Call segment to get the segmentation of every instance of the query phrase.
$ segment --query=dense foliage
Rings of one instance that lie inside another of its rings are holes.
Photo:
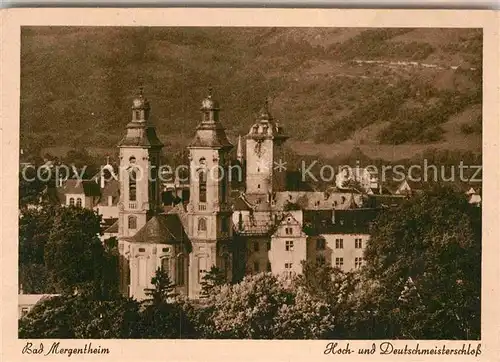
[[[24,293],[60,293],[71,294],[76,289],[100,296],[111,295],[117,293],[118,258],[117,245],[111,241],[104,243],[99,239],[101,217],[94,212],[85,208],[43,205],[42,207],[23,210],[20,215],[19,222],[19,260],[20,280]]]
[[[481,209],[470,205],[462,194],[445,187],[435,187],[408,200],[397,208],[382,212],[372,226],[370,241],[365,252],[366,266],[353,272],[343,272],[323,262],[303,263],[303,273],[290,279],[268,273],[249,275],[237,284],[227,284],[217,267],[213,268],[204,279],[202,299],[193,301],[178,296],[170,277],[159,268],[152,280],[153,288],[147,291],[148,298],[141,303],[121,297],[116,293],[86,293],[84,288],[75,295],[68,294],[42,302],[20,320],[19,335],[25,338],[187,338],[264,339],[479,339],[481,314],[480,303],[481,281]],[[89,282],[98,291],[107,290],[107,286],[95,282],[95,274],[80,269],[84,263],[100,269],[89,260],[100,256],[91,234],[85,237],[75,229],[81,221],[92,226],[95,219],[87,212],[69,209],[63,212],[56,211],[53,226],[41,228],[48,236],[45,254],[49,260],[48,275],[56,289]],[[25,251],[33,240],[27,237],[23,240],[24,260],[35,260],[40,251]],[[68,243],[74,243],[80,255],[68,258]],[[107,240],[104,249],[114,249],[117,240]],[[68,275],[53,269],[56,265]],[[57,254],[66,256],[57,261]]]

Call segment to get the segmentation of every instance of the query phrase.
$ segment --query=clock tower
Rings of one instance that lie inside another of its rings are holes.
[[[286,170],[275,168],[275,162],[283,161],[282,147],[287,138],[282,127],[275,121],[270,113],[267,100],[265,104],[261,110],[255,124],[251,127],[246,139],[246,193],[251,194],[264,194],[268,195],[274,192],[280,191],[284,191],[286,187]]]

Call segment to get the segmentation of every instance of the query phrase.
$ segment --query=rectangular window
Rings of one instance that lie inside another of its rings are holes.
[[[293,229],[290,227],[286,227],[285,230],[286,235],[292,235],[293,233]]]
[[[285,273],[286,277],[291,278],[293,274],[292,267],[293,269],[293,263],[285,263]]]
[[[340,269],[342,269],[343,265],[343,257],[336,257],[335,262],[335,266]]]
[[[260,272],[260,267],[259,262],[254,262],[254,272],[256,273]]]
[[[198,271],[199,269],[198,278],[198,283],[202,283],[201,282],[207,271],[207,263],[206,258],[202,257],[198,259]]]
[[[286,246],[285,244],[286,251],[293,251],[293,241],[286,241]]]
[[[335,245],[336,249],[343,249],[343,239],[336,239],[335,241]]]
[[[254,248],[254,252],[259,252],[259,244],[258,242],[254,242],[253,246]]]
[[[356,257],[355,260],[355,268],[359,268],[363,265],[364,259],[361,257]]]
[[[355,241],[355,248],[360,249],[362,248],[362,239],[360,238],[356,238]]]
[[[22,314],[23,318],[27,313],[28,315],[29,309],[27,307],[23,307],[22,310]]]
[[[326,239],[317,239],[316,244],[316,249],[319,250],[324,250],[326,245],[325,240]]]

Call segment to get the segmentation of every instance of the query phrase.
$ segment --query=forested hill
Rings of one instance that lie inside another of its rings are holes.
[[[273,113],[286,128],[291,137],[289,143],[298,154],[347,152],[358,145],[365,153],[384,158],[391,148],[402,155],[430,148],[481,151],[481,74],[482,32],[475,29],[419,29],[297,28],[157,28],[37,27],[22,29],[21,80],[21,146],[27,148],[61,146],[114,149],[130,117],[131,100],[141,84],[152,104],[152,114],[161,139],[174,148],[183,146],[191,137],[200,119],[199,107],[210,83],[223,109],[221,116],[231,138],[247,132],[266,97],[270,97]]]

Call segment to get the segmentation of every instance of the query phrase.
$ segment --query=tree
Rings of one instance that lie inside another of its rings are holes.
[[[47,183],[41,180],[36,174],[36,168],[29,167],[19,173],[19,205],[21,209],[29,205],[38,204],[43,191],[47,185]]]
[[[355,292],[359,283],[359,275],[355,273],[351,272],[346,273],[337,268],[332,267],[329,263],[320,263],[309,261],[303,263],[303,274],[298,276],[296,280],[297,286],[305,291],[310,295],[327,304],[328,308],[328,313],[335,318],[335,325],[328,331],[328,337],[333,338],[344,338],[351,323],[350,319],[352,315],[353,309],[352,305],[355,298]]]
[[[82,295],[67,295],[51,297],[41,301],[25,316],[19,320],[19,338],[80,338],[84,339],[95,338],[138,338],[139,303],[131,299],[121,297],[107,300],[95,300]]]
[[[48,271],[45,265],[44,251],[45,245],[52,227],[57,208],[46,204],[43,208],[37,209],[22,209],[19,219],[19,281],[25,293],[50,293],[54,291],[49,281]]]
[[[100,228],[100,216],[91,210],[74,207],[57,208],[52,228],[44,249],[44,257],[51,283],[59,293],[73,293],[74,289],[78,288],[79,292],[92,293],[101,296],[103,292],[102,278],[104,273],[105,255],[103,246],[99,238]]]
[[[166,271],[158,268],[151,282],[154,286],[154,288],[147,290],[148,299],[143,303],[143,307],[139,329],[141,338],[188,338],[193,337],[193,327],[187,315],[177,301],[174,286]]]
[[[315,338],[324,338],[333,326],[333,318],[329,312],[327,303],[318,299],[300,288],[294,288],[289,282],[269,273],[262,273],[245,277],[240,283],[232,285],[224,285],[217,288],[217,293],[213,293],[208,299],[206,305],[201,307],[201,313],[208,311],[205,322],[211,338],[268,339]]]
[[[365,254],[367,276],[373,279],[379,317],[392,326],[384,338],[397,337],[402,338],[461,339],[480,338],[481,250],[481,218],[480,209],[471,206],[463,194],[455,192],[450,188],[438,186],[411,199],[396,209],[387,211],[379,216],[372,231],[372,235]]]
[[[201,297],[208,297],[213,291],[217,287],[227,283],[226,277],[224,273],[216,266],[212,266],[210,270],[206,273],[202,280],[201,285],[202,290],[201,291]]]
[[[175,285],[170,278],[167,272],[159,268],[155,271],[155,276],[151,280],[151,282],[154,286],[154,288],[146,290],[146,295],[150,298],[147,300],[156,306],[160,305],[164,303],[169,303],[176,296],[175,289]]]

